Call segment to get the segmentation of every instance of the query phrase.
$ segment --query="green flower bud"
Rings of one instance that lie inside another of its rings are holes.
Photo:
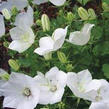
[[[66,65],[66,71],[68,71],[69,72],[73,70],[71,69],[75,68],[71,65],[73,64],[70,64]]]
[[[68,21],[72,22],[73,20],[74,18],[75,20],[75,16],[72,12],[68,12],[67,15],[67,17],[66,17]]]
[[[5,80],[3,81],[8,81],[10,76],[8,73],[7,73],[0,75],[0,79]]]
[[[49,17],[45,14],[43,14],[41,18],[41,20],[43,31],[49,31],[50,29],[50,22]]]
[[[89,16],[89,15],[86,9],[85,9],[81,7],[79,8],[78,9],[78,13],[82,20],[88,20]]]
[[[11,17],[11,15],[9,11],[5,8],[5,9],[2,10],[2,13],[5,18],[5,19],[9,20]]]
[[[63,52],[58,51],[57,53],[58,57],[58,58],[60,61],[60,62],[64,64],[65,63],[67,63],[67,58]]]
[[[17,61],[12,59],[11,58],[8,62],[10,66],[13,70],[18,71],[20,67]]]
[[[39,18],[36,22],[37,25],[39,26],[43,25],[41,23],[41,20]]]
[[[105,2],[103,2],[102,5],[102,7],[105,12],[109,12],[109,5]]]
[[[88,11],[89,15],[89,19],[91,19],[92,20],[96,18],[96,16],[95,11],[91,8],[89,8]]]

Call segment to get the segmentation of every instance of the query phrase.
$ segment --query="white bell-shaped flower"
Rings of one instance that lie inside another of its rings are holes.
[[[36,83],[39,87],[40,91],[40,95],[39,104],[53,104],[61,101],[62,97],[64,93],[64,89],[66,85],[67,77],[66,73],[63,73],[65,72],[59,70],[57,67],[55,67],[51,68],[44,76],[42,73],[40,73],[34,78],[36,82]]]
[[[81,45],[82,46],[88,43],[89,39],[90,41],[91,30],[94,25],[95,24],[91,24],[87,23],[88,24],[85,24],[83,28],[82,27],[81,31],[77,31],[73,32],[70,33],[69,40],[66,40],[69,42],[76,45]]]
[[[10,76],[10,78],[8,82],[2,87],[2,89],[4,93],[3,93],[5,98],[4,99],[3,103],[3,107],[6,107],[18,109],[34,109],[36,106],[39,100],[40,91],[39,90],[35,83],[34,79],[33,78],[23,74],[17,73],[12,73]]]
[[[39,41],[39,46],[41,46],[37,48],[34,52],[42,56],[46,55],[53,51],[55,51],[61,48],[65,40],[65,38],[67,34],[67,28],[69,27],[67,27],[64,29],[60,28],[56,29],[52,35],[52,37],[48,36],[46,37],[42,37]]]
[[[95,93],[97,93],[96,90],[92,89],[89,89],[88,86],[92,80],[92,78],[91,74],[88,70],[84,70],[80,72],[76,74],[77,73],[69,72],[67,75],[67,84],[68,86],[74,94],[76,96],[80,98],[84,98],[82,99],[93,101],[95,98],[97,94]]]
[[[33,9],[30,7],[29,6],[27,12],[23,12],[19,14],[16,18],[15,25],[17,26],[15,27],[10,30],[10,34],[12,39],[13,40],[9,46],[10,49],[17,51],[20,53],[21,53],[28,49],[34,42],[35,36],[31,28],[31,27],[33,24]]]
[[[33,3],[38,4],[38,5],[42,3],[45,3],[49,1],[53,4],[57,6],[61,6],[65,4],[64,3],[67,1],[65,0],[34,0]]]
[[[0,37],[2,37],[5,33],[5,28],[4,19],[2,15],[0,13]]]

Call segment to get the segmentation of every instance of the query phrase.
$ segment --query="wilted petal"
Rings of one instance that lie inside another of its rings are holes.
[[[5,33],[5,28],[4,19],[2,15],[0,15],[0,37],[2,37]]]

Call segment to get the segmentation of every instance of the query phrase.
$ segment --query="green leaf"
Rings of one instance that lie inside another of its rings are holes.
[[[109,78],[109,64],[104,64],[102,68],[102,72],[103,71],[105,76],[108,78]]]

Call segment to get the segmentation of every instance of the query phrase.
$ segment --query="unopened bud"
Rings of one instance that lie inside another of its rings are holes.
[[[109,12],[109,5],[105,2],[103,2],[102,5],[102,7],[105,12]]]
[[[7,73],[3,73],[5,74],[1,74],[0,77],[2,80],[7,81],[9,80],[10,75]]]
[[[4,17],[8,20],[11,18],[11,15],[9,11],[5,8],[5,9],[2,10],[2,13]]]
[[[71,22],[72,22],[72,21],[75,17],[75,16],[72,12],[68,12],[67,15],[67,20]]]
[[[88,20],[89,16],[89,15],[86,9],[85,9],[81,7],[79,8],[78,9],[78,13],[82,20]]]
[[[49,17],[45,14],[43,14],[41,18],[41,20],[43,31],[49,31],[50,29],[50,22]]]
[[[12,59],[11,58],[8,62],[10,66],[13,70],[18,71],[20,67],[17,61]]]
[[[96,17],[95,11],[91,8],[89,8],[88,11],[89,15],[89,19],[95,19]]]
[[[61,63],[66,63],[67,62],[67,58],[63,52],[58,51],[57,53],[58,57],[58,59],[59,59]]]

